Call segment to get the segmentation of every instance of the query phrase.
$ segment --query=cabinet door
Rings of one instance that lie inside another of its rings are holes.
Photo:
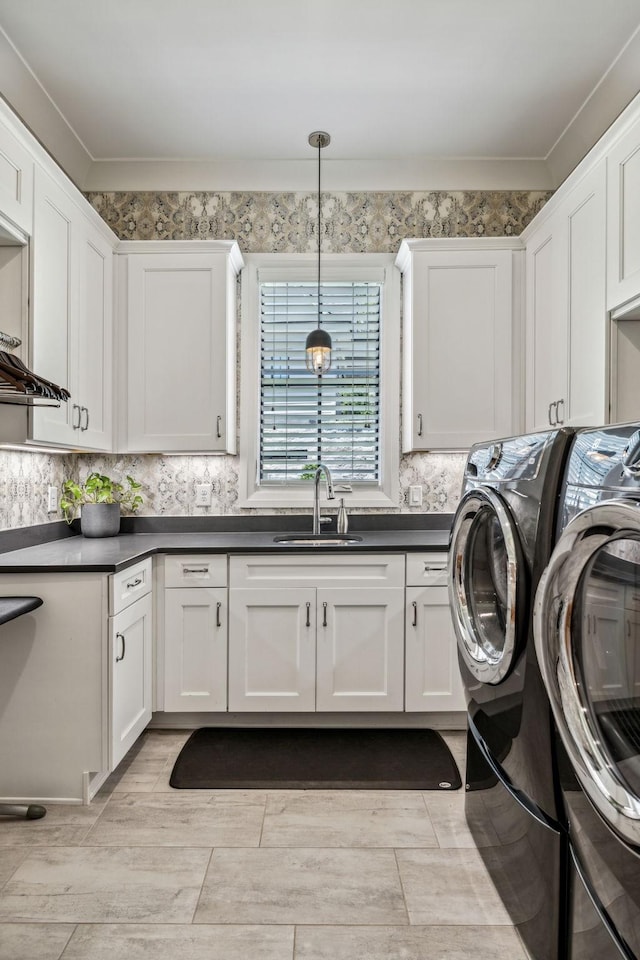
[[[311,711],[315,710],[316,589],[248,589],[238,588],[229,590],[229,711]]]
[[[111,619],[109,650],[110,666],[109,686],[110,698],[110,770],[114,769],[150,722],[152,713],[152,601],[149,593]]]
[[[194,588],[165,589],[164,705],[165,711],[214,711],[227,710],[227,589]]]
[[[409,587],[406,592],[407,617],[406,622],[406,683],[405,708],[406,712],[453,711],[466,710],[466,701],[458,666],[456,640],[449,606],[448,591],[446,587]]]
[[[0,213],[30,235],[33,227],[33,189],[34,159],[27,149],[1,121],[0,123]]]
[[[640,219],[637,214],[640,209],[640,122],[637,122],[611,149],[607,157],[608,182],[607,195],[607,309],[612,310],[640,296]]]
[[[569,386],[566,411],[559,419],[572,426],[583,426],[606,423],[609,419],[606,360],[608,327],[605,303],[606,243],[606,170],[603,162],[581,181],[568,197],[561,209],[565,219],[568,250],[567,271],[568,299]]]
[[[228,307],[236,307],[226,301],[236,287],[229,282],[229,268],[226,255],[211,253],[159,253],[128,256],[128,450],[133,451],[198,451],[235,452],[234,403],[228,402],[227,353],[235,348],[228,336]]]
[[[71,391],[72,399],[58,407],[42,407],[33,410],[32,429],[33,440],[69,445],[77,442],[72,423],[72,414],[77,419],[79,411],[73,379],[72,355],[73,327],[77,313],[78,279],[77,244],[74,249],[78,212],[77,207],[61,187],[40,170],[36,167],[34,211],[34,230],[31,248],[32,264],[32,367],[38,374]]]
[[[512,252],[508,250],[474,250],[417,251],[413,253],[405,303],[405,320],[408,335],[405,347],[403,409],[403,451],[443,448],[466,448],[476,441],[510,435],[513,431],[512,406]]]
[[[565,224],[560,213],[544,223],[527,241],[526,252],[526,346],[527,366],[526,389],[526,429],[530,431],[547,429],[563,419],[562,412],[567,400],[568,374],[568,334],[566,310],[566,243]]]
[[[316,707],[317,711],[402,711],[404,698],[404,630],[403,625],[404,591],[396,588],[369,589],[347,588],[317,591],[317,652]]]
[[[81,409],[73,424],[79,424],[76,429],[76,442],[87,448],[109,451],[112,444],[112,393],[113,283],[113,248],[90,222],[83,218],[78,225],[79,256],[79,320],[73,342],[74,349],[72,353],[76,388],[74,400]]]

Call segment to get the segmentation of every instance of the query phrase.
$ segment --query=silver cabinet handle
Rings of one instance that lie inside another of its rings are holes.
[[[119,662],[123,660],[125,656],[126,648],[126,643],[124,634],[118,632],[116,635],[116,640],[121,639],[121,648],[122,652],[120,656],[116,655],[115,662]]]
[[[74,418],[72,422],[72,429],[75,430],[80,429],[80,425],[82,416],[81,408],[78,404],[73,404]],[[77,411],[77,421],[76,423],[75,416]]]
[[[221,627],[221,606],[222,606],[221,602],[217,602],[216,607],[216,627]]]
[[[562,398],[556,402],[556,423],[553,425],[564,425],[564,412],[565,400]],[[560,412],[560,405],[562,405],[562,415]]]
[[[138,577],[133,581],[127,583],[126,586],[127,589],[132,589],[143,583],[143,579],[142,577]]]
[[[219,440],[222,436],[221,429],[221,420],[222,420],[221,416],[217,416],[216,423],[216,435]]]
[[[188,573],[200,573],[205,574],[209,572],[208,565],[203,567],[195,568],[187,567],[183,568],[183,573],[187,574]]]
[[[435,565],[435,566],[424,563],[424,573],[438,572],[442,572],[444,570],[444,566],[440,565]]]
[[[311,626],[310,617],[310,609],[311,605],[310,602],[306,602],[306,624],[305,622],[306,627],[310,627]]]
[[[548,410],[548,416],[549,426],[553,426],[557,425],[557,402],[550,402]],[[552,419],[552,410],[555,406],[556,410],[556,415],[555,419]]]
[[[417,626],[417,602],[413,600],[412,605],[413,609],[413,613],[412,626],[415,627]]]
[[[423,433],[423,417],[421,413],[417,414],[418,428],[417,433],[418,437],[422,437]]]
[[[89,414],[88,407],[81,407],[81,412],[85,414],[85,421],[84,426],[80,426],[80,430],[83,432],[87,430],[89,426]]]
[[[323,627],[327,627],[327,602],[323,602]]]

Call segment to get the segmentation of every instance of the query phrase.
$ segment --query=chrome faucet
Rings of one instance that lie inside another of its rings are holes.
[[[319,483],[321,474],[324,472],[327,490],[327,499],[331,500],[335,498],[332,479],[330,471],[328,467],[322,463],[319,463],[315,471],[314,486],[313,532],[313,536],[320,533],[321,522],[319,500]]]

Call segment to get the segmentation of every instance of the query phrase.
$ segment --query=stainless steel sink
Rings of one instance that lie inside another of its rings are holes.
[[[326,534],[314,535],[294,534],[274,537],[274,542],[285,545],[294,546],[342,546],[361,542],[363,537],[355,535],[342,535]]]

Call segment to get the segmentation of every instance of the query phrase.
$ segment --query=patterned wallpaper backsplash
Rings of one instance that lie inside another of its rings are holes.
[[[54,455],[41,453],[0,451],[0,530],[60,520],[60,514],[47,514],[47,489],[50,484],[60,489],[65,477],[83,477],[93,469],[121,478],[129,472],[143,483],[145,500],[140,516],[177,516],[246,513],[237,506],[238,459],[230,456],[90,455]],[[200,192],[134,193],[90,193],[87,198],[121,239],[235,239],[243,252],[315,252],[316,247],[317,197],[306,193],[204,193]],[[324,252],[396,252],[402,238],[439,237],[517,236],[551,195],[542,191],[427,191],[322,194],[323,248]],[[461,454],[413,454],[400,458],[400,512],[453,512],[459,499],[465,455]],[[211,508],[194,508],[195,483],[211,482],[213,494]],[[423,490],[423,506],[410,508],[406,501],[409,485],[420,485]]]

